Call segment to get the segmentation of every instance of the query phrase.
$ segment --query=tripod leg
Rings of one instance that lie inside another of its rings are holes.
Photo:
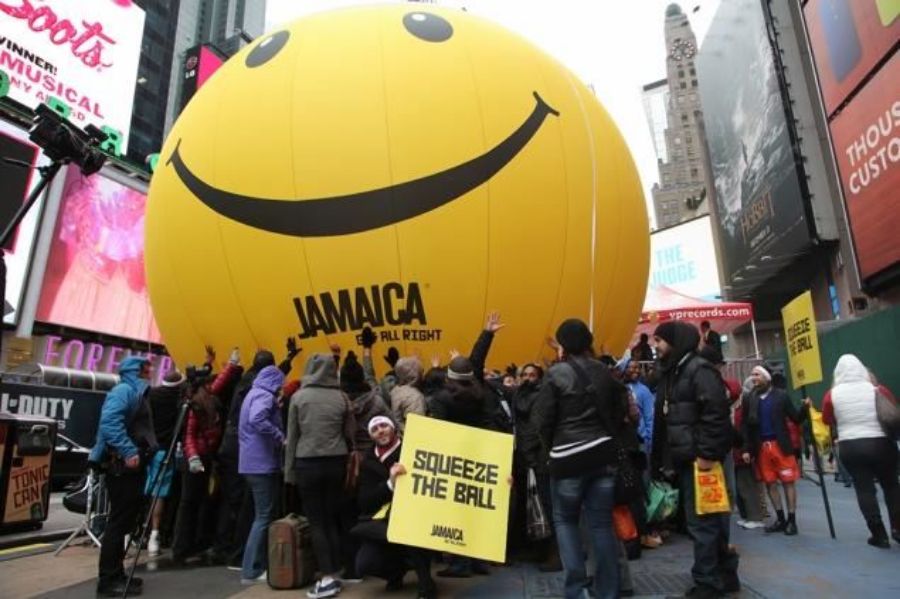
[[[174,454],[177,441],[181,437],[186,415],[190,405],[190,401],[182,401],[174,428],[173,437],[151,487],[151,502],[143,522],[143,526],[137,548],[127,575],[126,583],[123,592],[122,599],[127,599],[129,590],[140,556],[142,549],[150,530],[153,512],[157,503],[162,474],[169,464]]]

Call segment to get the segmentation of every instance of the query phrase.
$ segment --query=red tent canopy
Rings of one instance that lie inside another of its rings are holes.
[[[753,308],[751,303],[710,301],[689,297],[664,286],[648,289],[638,326],[633,339],[634,344],[641,333],[652,334],[657,325],[667,321],[682,320],[698,326],[702,321],[709,321],[713,330],[723,333],[729,333],[738,327],[753,320]]]

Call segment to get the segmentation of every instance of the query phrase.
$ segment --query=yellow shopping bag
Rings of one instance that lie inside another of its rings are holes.
[[[809,410],[810,420],[812,428],[812,433],[816,444],[820,454],[829,452],[831,445],[831,435],[830,428],[824,423],[821,412],[810,405]]]
[[[695,461],[694,470],[695,510],[697,515],[703,515],[726,512],[730,512],[730,505],[723,468],[721,462],[715,462],[712,468],[706,471],[700,470]]]

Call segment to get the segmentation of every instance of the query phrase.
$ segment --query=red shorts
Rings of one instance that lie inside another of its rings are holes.
[[[794,482],[799,479],[799,467],[794,454],[784,455],[776,441],[763,441],[761,447],[757,461],[757,469],[758,477],[767,484],[771,484],[780,481],[785,483]]]

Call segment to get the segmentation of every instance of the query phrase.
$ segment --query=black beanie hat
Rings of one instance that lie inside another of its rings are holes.
[[[252,364],[252,368],[258,371],[266,367],[275,365],[275,359],[273,353],[264,349],[256,352]]]
[[[365,382],[365,376],[363,368],[359,362],[355,353],[349,350],[343,362],[340,371],[340,379],[342,386],[345,385],[357,386]]]
[[[451,380],[464,381],[472,381],[475,379],[473,366],[469,358],[462,356],[457,356],[452,359],[448,365],[447,378]]]
[[[705,345],[698,352],[700,356],[715,365],[724,364],[724,358],[720,349],[710,345]]]
[[[593,342],[593,336],[587,325],[581,319],[566,319],[559,327],[556,332],[556,339],[568,355],[578,355],[583,353],[590,348]]]

